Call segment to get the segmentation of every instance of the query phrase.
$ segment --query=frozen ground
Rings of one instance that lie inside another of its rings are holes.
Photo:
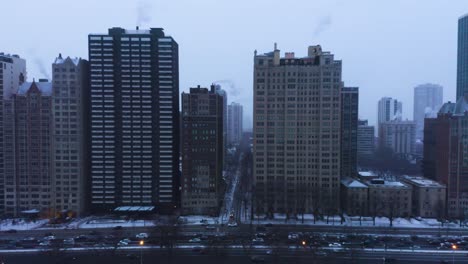
[[[99,219],[95,219],[87,221],[81,224],[80,224],[78,228],[82,229],[97,228],[112,228],[117,226],[128,227],[147,227],[154,226],[155,224],[153,220],[128,220],[116,219],[106,218],[103,218]]]
[[[198,215],[192,215],[190,216],[183,216],[179,217],[178,223],[180,224],[187,225],[200,225],[204,224],[211,225],[218,224],[218,217],[214,217]]]
[[[5,231],[13,229],[16,230],[26,230],[35,229],[40,227],[47,223],[48,221],[49,220],[45,219],[33,221],[22,219],[8,219],[0,221],[0,231]]]
[[[327,223],[327,218],[326,216],[320,219],[317,219],[314,224],[314,216],[311,214],[304,214],[304,220],[302,220],[302,215],[297,215],[297,217],[288,219],[285,214],[274,214],[274,219],[266,219],[265,215],[254,215],[252,222],[254,224],[269,224],[267,223],[282,225],[329,225],[360,226],[367,226],[390,227],[390,220],[386,217],[376,217],[374,225],[372,217],[350,217],[345,215],[343,224],[340,216],[330,216]],[[438,228],[442,227],[440,222],[435,219],[427,218],[423,218],[419,220],[412,218],[393,218],[393,227],[408,228]],[[460,228],[458,223],[450,222],[452,223],[445,223],[443,228]],[[250,219],[246,220],[242,217],[242,222],[246,224],[251,223]],[[249,212],[245,214],[250,216]]]

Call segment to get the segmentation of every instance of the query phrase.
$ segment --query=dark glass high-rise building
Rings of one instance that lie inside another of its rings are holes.
[[[341,93],[341,132],[341,177],[354,177],[357,171],[357,139],[358,117],[359,87],[343,87]]]
[[[89,152],[91,209],[95,211],[110,210],[118,207],[129,206],[151,208],[155,206],[157,211],[166,212],[179,207],[180,200],[179,189],[180,184],[179,159],[179,94],[178,45],[172,37],[165,35],[162,28],[152,28],[148,30],[128,30],[120,28],[110,28],[108,34],[89,34],[90,85]]]
[[[468,93],[468,14],[467,14],[459,18],[458,23],[458,44],[457,67],[457,94],[456,101],[466,93]]]

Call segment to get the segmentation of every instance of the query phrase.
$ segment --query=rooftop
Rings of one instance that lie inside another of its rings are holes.
[[[376,177],[379,176],[375,173],[371,171],[359,171],[358,174],[362,177]]]
[[[398,181],[394,181],[386,180],[380,178],[378,179],[377,179],[366,181],[366,183],[369,187],[371,186],[375,187],[392,188],[410,188],[409,186],[403,183]]]
[[[408,183],[412,183],[421,187],[445,187],[445,186],[435,181],[419,176],[411,176],[405,175],[404,178]]]
[[[34,83],[39,90],[40,90],[43,95],[47,96],[51,96],[52,94],[52,83],[45,80],[41,80],[38,82],[34,82],[36,81],[30,82],[24,82],[19,88],[17,92],[18,95],[24,95],[27,93]]]
[[[438,113],[439,114],[447,114],[460,115],[464,115],[467,111],[468,113],[468,96],[464,96],[466,97],[460,97],[458,101],[456,103],[448,102],[443,104]]]
[[[368,188],[367,185],[366,185],[359,181],[355,179],[351,178],[345,178],[341,180],[341,182],[342,184],[349,188]]]
[[[72,62],[75,66],[78,66],[79,62],[80,64],[81,58],[73,58],[73,59],[69,57],[69,56],[64,59],[63,59],[61,54],[59,54],[59,55],[55,60],[54,64],[62,64],[68,61]]]

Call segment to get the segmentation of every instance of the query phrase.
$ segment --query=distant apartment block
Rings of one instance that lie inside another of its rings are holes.
[[[402,119],[402,102],[399,101],[390,97],[384,97],[379,100],[378,105],[378,121],[377,123],[378,131],[380,131],[380,126],[382,123],[396,120],[397,121],[401,121]]]
[[[52,185],[51,189],[53,213],[57,216],[65,212],[72,215],[80,215],[85,212],[86,206],[86,198],[88,194],[86,187],[87,167],[86,156],[86,131],[85,127],[88,115],[87,109],[89,98],[88,71],[88,65],[87,61],[77,58],[63,57],[59,55],[52,65],[53,82],[52,83],[53,90],[52,99],[52,120],[51,145],[52,149],[51,161]]]
[[[355,87],[343,87],[341,94],[341,164],[341,177],[354,177],[357,172],[357,151],[358,129],[358,112],[359,92],[359,88]]]
[[[334,211],[339,209],[341,132],[341,93],[343,86],[341,76],[342,66],[341,61],[334,59],[334,55],[329,52],[324,52],[320,46],[309,46],[307,56],[301,58],[295,57],[294,53],[286,53],[286,57],[280,57],[280,51],[275,46],[274,51],[264,54],[254,54],[254,142],[253,148],[254,170],[254,211],[259,214],[275,212],[286,213],[311,212],[312,208],[320,206],[323,210]]]
[[[182,177],[182,214],[201,214],[218,215],[223,195],[224,186],[222,177],[223,163],[223,153],[224,149],[223,142],[223,98],[215,92],[215,88],[213,85],[210,90],[198,87],[196,88],[190,88],[190,93],[182,93]]]
[[[359,120],[358,122],[357,133],[357,156],[358,160],[361,158],[369,158],[373,156],[374,155],[375,145],[375,127],[373,126],[369,126],[367,120]]]
[[[50,216],[51,210],[51,177],[50,168],[51,146],[50,139],[52,115],[51,106],[52,84],[46,80],[39,80],[39,82],[23,83],[18,90],[12,94],[11,100],[5,101],[4,129],[7,142],[4,146],[4,152],[12,156],[5,163],[5,215],[19,216],[23,213],[31,212],[40,213],[44,216]]]
[[[386,147],[392,149],[395,154],[403,155],[415,154],[416,131],[416,126],[415,122],[411,121],[391,121],[389,122],[385,122],[380,125],[379,134],[379,147]]]
[[[243,129],[243,106],[238,103],[233,102],[228,106],[228,110],[227,119],[228,117],[227,125],[227,129],[228,145],[239,145],[241,141],[242,137]]]
[[[226,148],[228,143],[227,139],[228,139],[227,135],[228,131],[228,103],[227,105],[228,99],[228,95],[226,91],[227,90],[222,89],[222,86],[219,84],[215,84],[215,89],[216,93],[222,97],[223,103],[223,144],[224,148]]]
[[[12,164],[13,154],[5,151],[7,149],[11,147],[8,145],[13,143],[13,131],[11,130],[7,131],[8,136],[4,134],[4,111],[12,111],[12,109],[6,110],[4,109],[5,101],[12,100],[12,94],[17,92],[18,88],[23,84],[26,79],[26,61],[17,55],[11,55],[0,52],[0,215],[4,214],[5,204],[5,184],[6,174],[12,175],[14,172],[14,168],[5,168],[5,162]],[[11,208],[13,202],[10,201],[10,206]],[[10,101],[9,106],[13,105]]]
[[[90,85],[89,130],[90,201],[92,212],[106,212],[121,206],[129,206],[136,208],[142,206],[153,206],[159,212],[171,212],[180,206],[179,136],[179,86],[178,45],[172,37],[165,35],[162,28],[128,30],[121,28],[110,28],[108,34],[90,34],[88,38],[89,44]]]
[[[415,87],[414,90],[414,104],[413,119],[416,123],[416,138],[422,140],[423,138],[424,118],[429,117],[436,117],[439,110],[442,105],[443,101],[443,87],[439,85],[435,84],[423,84]]]

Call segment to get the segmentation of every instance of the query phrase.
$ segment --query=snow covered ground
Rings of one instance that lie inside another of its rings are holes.
[[[192,215],[190,216],[183,216],[179,217],[178,223],[180,224],[187,225],[203,225],[201,224],[211,225],[218,224],[218,217],[214,217],[198,215]]]
[[[5,231],[13,229],[16,230],[29,230],[38,228],[41,226],[45,225],[48,221],[49,220],[45,219],[33,221],[22,219],[8,219],[0,221],[0,231]]]
[[[311,214],[304,214],[304,219],[302,222],[302,215],[297,215],[297,219],[286,219],[286,214],[274,214],[274,219],[266,219],[264,215],[254,215],[252,222],[254,224],[263,224],[294,225],[328,225],[359,226],[365,226],[390,227],[390,220],[386,217],[376,217],[375,222],[375,226],[372,217],[362,217],[360,220],[359,217],[354,217],[344,216],[344,222],[341,223],[341,216],[330,216],[327,223],[327,216],[314,222],[314,216]],[[440,222],[435,219],[427,218],[423,218],[419,220],[412,218],[394,218],[392,226],[396,228],[450,228],[460,228],[459,224],[455,223],[447,223],[442,227]],[[242,217],[242,222],[248,225],[251,221],[250,218],[246,218]],[[242,213],[250,216],[249,212]]]
[[[116,219],[106,218],[102,218],[100,219],[95,219],[87,221],[79,225],[78,228],[82,229],[99,228],[112,228],[117,226],[128,227],[146,227],[155,226],[155,224],[153,220],[130,220]]]

